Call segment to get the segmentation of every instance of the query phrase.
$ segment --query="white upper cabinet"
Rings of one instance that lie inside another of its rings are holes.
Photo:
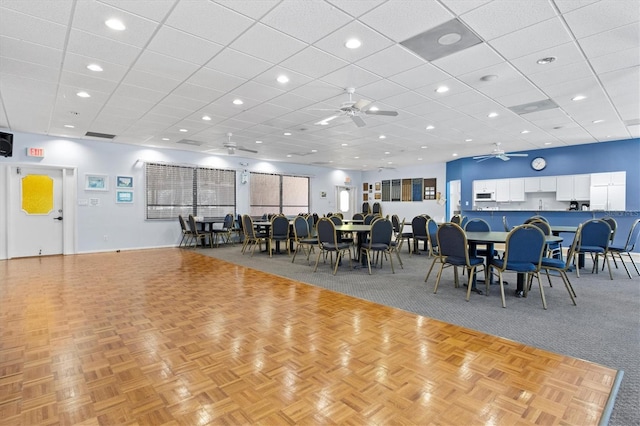
[[[556,201],[588,201],[590,198],[590,181],[591,175],[587,174],[580,175],[572,175],[556,176]]]
[[[512,178],[510,179],[498,179],[496,183],[496,202],[521,202],[525,201],[525,178]]]
[[[600,210],[623,211],[626,207],[626,172],[596,173],[591,175],[590,198],[590,206],[591,210]]]
[[[524,191],[528,193],[533,192],[556,192],[556,176],[547,176],[543,177],[530,177],[524,178]]]

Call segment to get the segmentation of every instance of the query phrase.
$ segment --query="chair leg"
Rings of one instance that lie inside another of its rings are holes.
[[[547,306],[545,297],[543,287],[540,280],[539,273],[535,273],[535,275],[537,279],[540,291],[543,307],[546,311],[547,307]],[[531,280],[533,280],[533,274],[531,274]]]
[[[315,267],[313,272],[316,272],[318,267],[319,260],[322,254],[323,250],[321,249],[319,249],[316,259]]]
[[[428,279],[436,262],[438,259],[438,257],[435,257],[433,261],[430,268],[429,269],[424,281],[425,282],[427,282]]]
[[[559,271],[564,283],[567,290],[570,296],[572,302],[575,307],[577,305],[576,304],[574,296],[575,296],[575,292],[571,284],[565,271],[561,270],[562,271]]]
[[[640,271],[638,269],[637,265],[636,265],[634,260],[630,252],[625,253],[628,255],[631,262],[635,269],[637,274],[640,276]]]
[[[499,282],[501,294],[502,307],[505,308],[506,308],[505,294],[504,291],[504,284],[503,280],[502,271],[499,270]]]
[[[392,271],[393,274],[395,274],[395,272],[393,262],[392,256],[390,252],[389,253],[389,261]]]
[[[441,263],[441,265],[437,275],[436,282],[434,288],[434,295],[437,291],[437,287],[438,288],[441,277],[445,264],[443,263]],[[434,261],[435,263],[435,260]]]
[[[369,275],[371,275],[371,267],[370,252],[369,250],[365,250],[367,260],[368,270]]]
[[[608,272],[609,270],[610,279],[613,280],[612,272],[609,260],[609,256],[607,256],[607,252],[605,252],[603,257],[604,257],[607,264]]]
[[[468,276],[467,288],[466,301],[469,302],[472,285],[473,278],[475,274],[476,269],[474,265],[469,271]]]

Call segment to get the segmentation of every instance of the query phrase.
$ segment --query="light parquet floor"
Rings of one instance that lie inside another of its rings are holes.
[[[177,424],[194,425],[217,424],[446,424],[459,425],[492,424],[597,424],[614,383],[616,371],[596,364],[537,349],[522,344],[253,270],[182,249],[153,250],[0,261],[0,423],[15,425],[54,424]]]

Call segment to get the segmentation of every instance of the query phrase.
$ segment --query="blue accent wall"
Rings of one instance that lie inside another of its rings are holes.
[[[504,162],[496,159],[478,162],[470,158],[464,158],[447,163],[446,172],[447,182],[453,180],[461,180],[461,205],[463,210],[469,210],[473,204],[472,199],[472,181],[483,179],[496,179],[517,177],[550,176],[621,171],[626,171],[626,203],[627,211],[640,211],[640,138],[620,141],[608,142],[525,151],[529,157],[514,157],[509,161]],[[547,165],[545,169],[539,172],[532,169],[530,165],[531,160],[539,155],[547,160]]]

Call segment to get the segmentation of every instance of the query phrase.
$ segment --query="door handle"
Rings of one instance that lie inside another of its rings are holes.
[[[53,220],[57,220],[62,221],[63,219],[63,217],[61,216],[57,217],[54,217]]]

